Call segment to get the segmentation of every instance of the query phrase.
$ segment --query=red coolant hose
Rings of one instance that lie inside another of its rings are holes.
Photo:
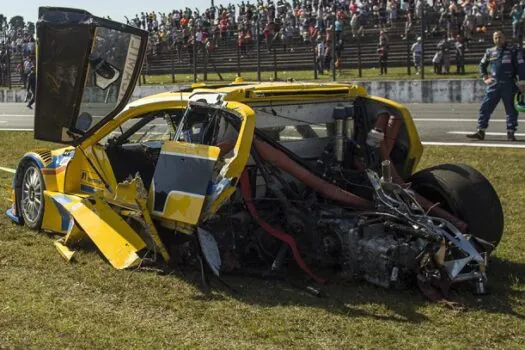
[[[252,195],[249,178],[245,169],[240,179],[240,189],[248,209],[251,215],[257,222],[267,233],[281,241],[287,243],[291,249],[295,260],[301,269],[314,279],[318,283],[325,283],[324,279],[314,274],[303,260],[301,256],[295,240],[292,236],[274,227],[262,219],[259,215],[252,201]]]
[[[375,207],[372,202],[342,189],[316,176],[306,169],[295,162],[283,152],[260,140],[254,139],[253,143],[257,151],[262,158],[295,178],[314,190],[320,193],[327,198],[352,207],[360,209],[371,209]]]

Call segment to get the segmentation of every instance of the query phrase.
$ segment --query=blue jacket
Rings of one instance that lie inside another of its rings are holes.
[[[500,48],[496,46],[491,48],[487,49],[480,63],[480,73],[482,77],[490,75],[497,82],[514,82],[517,75],[520,80],[525,80],[525,63],[522,51],[518,48],[510,45],[504,44],[504,46]],[[489,74],[488,69],[489,65],[491,74]]]

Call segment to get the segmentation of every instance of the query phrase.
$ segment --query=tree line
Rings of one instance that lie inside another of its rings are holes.
[[[26,23],[23,17],[18,15],[13,17],[8,20],[8,18],[2,14],[0,14],[0,32],[5,32],[11,29],[17,30],[19,29],[23,29],[27,27],[29,33],[32,35],[35,33],[35,25],[33,22],[29,21]]]

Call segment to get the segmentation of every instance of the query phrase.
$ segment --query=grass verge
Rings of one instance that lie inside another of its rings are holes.
[[[407,75],[407,67],[391,67],[388,71],[388,75],[381,76],[378,68],[368,68],[362,70],[362,77],[359,77],[357,68],[345,69],[340,72],[338,70],[336,76],[337,81],[359,81],[382,80],[420,80],[421,76],[415,74],[414,67],[411,67],[411,75]],[[475,79],[479,78],[479,69],[477,65],[465,65],[466,74],[462,75],[453,74],[443,75],[434,74],[432,66],[425,66],[425,79],[431,80],[442,79]],[[278,70],[277,75],[277,80],[282,80],[293,79],[299,81],[314,80],[314,75],[312,70],[298,71],[286,71]],[[146,75],[146,84],[173,84],[171,73],[162,75]],[[187,73],[175,75],[175,83],[192,83],[194,78],[191,69]],[[257,76],[256,71],[250,72],[242,72],[241,75],[246,81],[257,81]],[[275,80],[274,72],[261,72],[261,81],[271,81]],[[237,76],[237,72],[229,72],[227,73],[221,73],[224,81],[229,82],[234,80]],[[318,81],[332,81],[332,71],[325,71],[325,74],[318,76]],[[220,81],[219,76],[210,69],[207,76],[207,81],[212,82]],[[205,76],[201,73],[197,75],[197,81],[202,82]],[[451,72],[455,72],[455,67],[451,67]]]
[[[525,150],[481,148],[426,147],[420,168],[446,162],[457,162],[469,164],[477,168],[491,180],[501,198],[506,218],[506,233],[493,258],[489,272],[491,295],[477,299],[467,290],[454,291],[453,298],[465,308],[452,310],[429,302],[417,291],[388,291],[365,284],[340,283],[325,287],[327,298],[316,298],[282,283],[245,278],[226,277],[227,281],[239,290],[238,294],[216,289],[210,297],[204,297],[196,287],[196,274],[181,272],[168,276],[148,271],[115,271],[94,249],[81,251],[74,263],[66,263],[54,248],[51,236],[33,232],[13,224],[4,216],[0,218],[0,348],[151,348],[298,348],[303,349],[334,348],[481,349],[520,348],[525,342],[525,242],[521,234],[525,231],[525,214],[523,210],[525,162]],[[45,142],[34,142],[30,133],[0,133],[0,166],[15,167],[20,154],[31,148],[45,146]],[[3,211],[9,206],[8,197],[11,174],[0,172],[0,207]]]

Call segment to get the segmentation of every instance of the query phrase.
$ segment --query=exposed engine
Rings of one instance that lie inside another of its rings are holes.
[[[428,215],[435,209],[403,183],[390,157],[396,139],[384,140],[400,130],[399,121],[383,112],[386,119],[377,118],[376,126],[365,125],[364,118],[354,118],[354,107],[335,107],[333,136],[314,166],[297,159],[282,146],[256,132],[252,150],[253,165],[249,166],[240,180],[236,192],[219,212],[201,227],[213,235],[218,244],[222,262],[221,271],[256,269],[265,273],[278,273],[292,258],[307,275],[320,283],[326,275],[317,271],[332,271],[342,278],[352,279],[359,278],[384,288],[405,288],[417,283],[422,289],[431,287],[445,292],[454,281],[475,280],[478,292],[484,292],[486,257],[483,252],[483,243],[472,237],[463,235],[450,214],[441,212],[436,215]]]
[[[362,278],[374,284],[387,288],[404,288],[413,283],[417,264],[417,257],[427,244],[422,239],[408,239],[399,235],[395,231],[376,219],[343,220],[326,218],[320,221],[321,225],[326,227],[328,233],[323,238],[324,253],[330,256],[336,256],[341,269],[341,276],[349,279]]]

